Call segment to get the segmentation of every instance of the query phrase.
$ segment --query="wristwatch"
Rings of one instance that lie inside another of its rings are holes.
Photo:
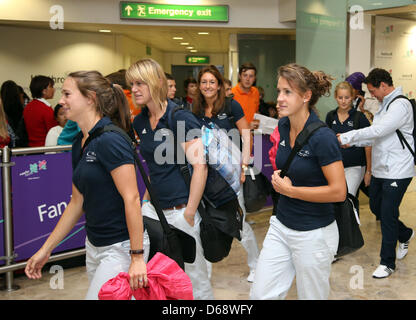
[[[140,250],[129,250],[129,253],[130,255],[135,254],[143,254],[144,252],[144,250],[142,249],[138,249]]]

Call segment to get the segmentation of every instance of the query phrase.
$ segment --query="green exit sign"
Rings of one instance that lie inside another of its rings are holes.
[[[226,5],[205,6],[197,5],[181,5],[161,4],[157,4],[142,2],[138,2],[120,1],[120,15],[121,19],[132,19],[167,20],[190,21],[200,21],[223,22],[228,22],[229,19],[228,14],[228,6]]]
[[[191,64],[209,64],[210,58],[209,60],[209,56],[186,56],[186,63]]]

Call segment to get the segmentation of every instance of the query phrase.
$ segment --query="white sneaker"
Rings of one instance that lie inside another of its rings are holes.
[[[254,281],[255,271],[256,270],[250,270],[250,272],[247,278],[247,281],[251,283]]]
[[[384,265],[379,265],[375,271],[374,272],[372,276],[374,277],[372,278],[379,278],[377,279],[384,278],[385,278],[391,275],[394,271],[394,269],[392,269]]]
[[[399,260],[403,259],[407,254],[408,252],[408,246],[410,241],[414,236],[414,231],[413,229],[411,236],[408,241],[407,241],[403,243],[399,242],[399,244],[396,253],[396,258]]]

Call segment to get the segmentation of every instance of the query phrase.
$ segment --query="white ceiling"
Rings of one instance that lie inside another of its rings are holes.
[[[295,29],[245,29],[241,28],[237,29],[229,28],[210,28],[162,26],[124,25],[89,24],[85,23],[65,23],[64,27],[64,31],[92,32],[97,32],[101,29],[108,29],[114,34],[118,34],[123,35],[141,42],[154,48],[167,52],[172,52],[189,53],[189,50],[184,45],[180,45],[181,42],[187,42],[199,52],[210,53],[226,53],[229,49],[229,35],[232,33],[242,34],[275,35],[283,35],[295,37]],[[0,24],[34,28],[50,29],[49,23],[45,22],[9,21],[0,21]],[[209,35],[199,35],[198,32],[209,32]],[[183,40],[174,40],[173,37],[183,37]]]

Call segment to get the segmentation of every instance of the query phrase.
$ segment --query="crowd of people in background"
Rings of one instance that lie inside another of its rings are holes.
[[[413,130],[413,113],[411,105],[402,95],[401,87],[395,88],[390,74],[384,69],[373,69],[367,77],[358,71],[335,84],[333,78],[323,72],[313,72],[295,63],[280,67],[277,74],[277,102],[265,102],[265,89],[256,85],[257,69],[250,61],[241,65],[238,74],[238,83],[233,87],[231,81],[225,78],[215,66],[203,67],[196,78],[176,79],[152,59],[142,59],[131,66],[104,76],[97,72],[76,72],[69,75],[62,88],[62,98],[54,108],[49,102],[55,95],[54,80],[41,74],[32,78],[29,86],[32,99],[11,79],[1,85],[0,116],[0,147],[36,147],[73,144],[78,153],[73,156],[73,196],[59,223],[44,245],[28,263],[26,274],[32,278],[39,278],[41,269],[53,249],[71,228],[85,208],[87,215],[87,267],[91,282],[87,298],[96,298],[100,286],[116,274],[110,270],[114,264],[122,263],[123,269],[130,274],[132,289],[147,285],[145,262],[149,243],[141,221],[142,216],[158,219],[147,191],[139,204],[133,161],[125,141],[115,134],[104,135],[89,146],[102,157],[104,167],[88,173],[82,151],[86,139],[94,130],[111,122],[120,125],[130,136],[141,142],[141,153],[148,165],[151,179],[169,223],[196,238],[196,260],[185,269],[193,284],[195,299],[213,299],[210,277],[211,265],[204,258],[198,227],[201,219],[197,209],[203,193],[207,172],[207,167],[192,161],[193,172],[190,190],[182,181],[175,164],[162,166],[154,160],[155,151],[160,143],[155,140],[155,130],[168,128],[167,113],[177,106],[183,107],[174,120],[185,122],[187,131],[212,123],[227,131],[236,128],[243,142],[241,187],[238,199],[244,214],[241,244],[247,252],[248,280],[252,284],[251,299],[281,299],[285,297],[295,277],[299,299],[327,299],[329,294],[329,279],[338,244],[338,233],[332,203],[344,200],[347,192],[357,196],[360,189],[370,198],[370,208],[381,223],[382,240],[379,265],[373,273],[373,278],[386,278],[396,270],[395,261],[406,256],[414,231],[399,220],[399,205],[415,172],[413,157],[399,142],[396,132],[399,128],[414,151]],[[260,251],[253,230],[246,221],[243,188],[245,171],[250,164],[252,153],[252,131],[260,126],[256,113],[280,120],[271,137],[273,146],[269,154],[275,172],[270,178],[274,190],[280,194],[279,202],[275,205],[266,237]],[[305,126],[319,121],[316,105],[320,97],[329,95],[334,84],[334,109],[323,116],[327,126],[316,131],[300,155],[295,156],[287,176],[281,177],[280,172],[292,149],[296,138]],[[202,143],[197,136],[181,145],[186,155],[189,148]],[[98,191],[107,192],[116,205],[105,202],[95,207],[100,201]],[[177,97],[176,81],[184,81],[185,96]],[[102,187],[95,190],[87,185],[102,175]],[[364,96],[364,84],[376,100]],[[102,226],[109,221],[114,224],[110,229]],[[114,259],[104,259],[109,253],[114,254]],[[110,208],[118,215],[111,218]]]

